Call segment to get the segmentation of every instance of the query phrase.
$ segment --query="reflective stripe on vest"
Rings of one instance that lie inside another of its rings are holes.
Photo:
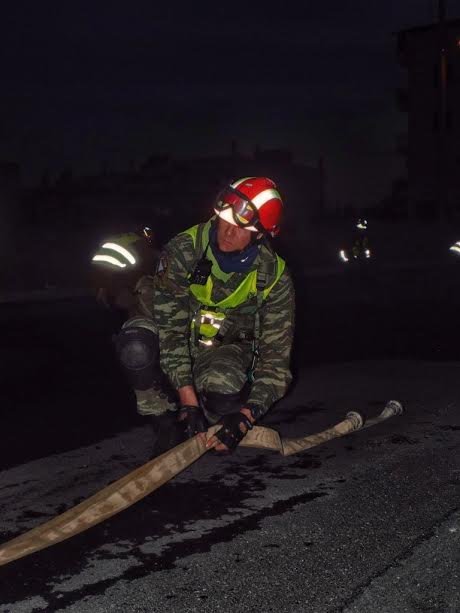
[[[117,268],[124,268],[127,266],[133,266],[137,265],[136,252],[132,245],[138,241],[139,241],[139,236],[134,233],[129,233],[117,236],[108,241],[103,243],[96,254],[92,258],[92,262],[100,262]]]
[[[233,309],[245,303],[252,297],[257,295],[257,283],[258,269],[249,272],[234,292],[222,300],[217,302],[212,301],[213,280],[211,273],[205,285],[190,284],[190,291],[201,306],[198,320],[192,320],[192,330],[200,322],[200,336],[210,339],[218,333],[228,310]],[[197,245],[199,226],[197,225],[185,231],[192,239],[194,247],[201,251],[201,247],[208,244],[211,220],[204,225],[199,245]],[[266,299],[280,278],[285,268],[285,261],[276,254],[277,263],[275,279],[269,286],[264,288],[262,292],[262,300]],[[213,324],[209,324],[210,319],[214,319]]]

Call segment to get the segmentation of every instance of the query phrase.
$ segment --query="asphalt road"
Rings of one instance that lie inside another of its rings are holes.
[[[448,613],[459,612],[460,511],[458,505],[460,474],[460,363],[454,362],[456,339],[452,332],[456,311],[441,301],[401,301],[392,308],[392,302],[365,299],[328,307],[310,294],[311,301],[300,303],[296,355],[296,386],[266,421],[286,436],[317,432],[342,419],[349,408],[375,415],[391,397],[403,401],[405,415],[287,459],[270,452],[240,449],[230,458],[210,453],[171,482],[130,509],[83,534],[0,569],[0,612],[66,611],[82,612],[230,611],[402,613],[419,611]],[[108,339],[116,324],[85,300],[2,308],[4,362],[0,488],[0,538],[3,542],[66,509],[149,459],[150,430],[135,413],[132,395],[121,379]]]

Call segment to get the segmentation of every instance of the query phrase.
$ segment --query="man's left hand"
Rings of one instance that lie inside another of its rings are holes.
[[[232,452],[238,445],[255,422],[250,410],[247,408],[242,408],[239,412],[230,414],[223,416],[219,422],[223,426],[220,430],[206,441],[206,447],[210,448],[213,447],[216,451],[227,452]]]

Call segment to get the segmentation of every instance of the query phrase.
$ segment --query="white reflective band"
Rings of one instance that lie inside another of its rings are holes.
[[[348,257],[346,255],[344,250],[341,250],[340,252],[340,256],[342,260],[346,262],[348,261]]]
[[[203,344],[207,346],[211,346],[213,345],[213,341],[209,339],[208,340],[204,339],[199,339],[199,343]]]
[[[264,190],[255,196],[252,200],[253,204],[255,205],[257,209],[261,208],[264,204],[270,200],[275,199],[280,199],[280,196],[277,190],[271,188]]]
[[[214,316],[206,314],[202,314],[200,321],[202,325],[203,324],[211,325],[217,329],[221,328],[222,319],[223,321],[224,317],[222,317],[219,319],[214,317]]]
[[[449,249],[452,251],[457,252],[455,253],[460,253],[460,245],[459,247],[456,243],[456,245],[450,247]]]
[[[246,181],[247,181],[257,178],[255,177],[245,177],[231,184],[231,188],[232,187],[235,189],[237,189],[239,185],[240,185]]]
[[[134,265],[136,262],[136,260],[132,254],[125,248],[115,243],[109,243],[102,244],[102,248],[107,249],[109,249],[117,252],[126,258],[130,264]]]
[[[209,315],[202,315],[201,318],[201,323],[203,323],[214,324],[214,317],[213,317]]]
[[[118,267],[122,268],[126,267],[126,264],[121,262],[114,257],[106,255],[95,255],[92,259],[92,261],[104,262],[112,265]]]

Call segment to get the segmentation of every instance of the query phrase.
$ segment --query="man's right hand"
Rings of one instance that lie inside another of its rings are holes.
[[[184,405],[179,408],[178,421],[184,425],[187,438],[191,438],[197,434],[206,432],[208,428],[208,424],[201,408],[197,406]]]

